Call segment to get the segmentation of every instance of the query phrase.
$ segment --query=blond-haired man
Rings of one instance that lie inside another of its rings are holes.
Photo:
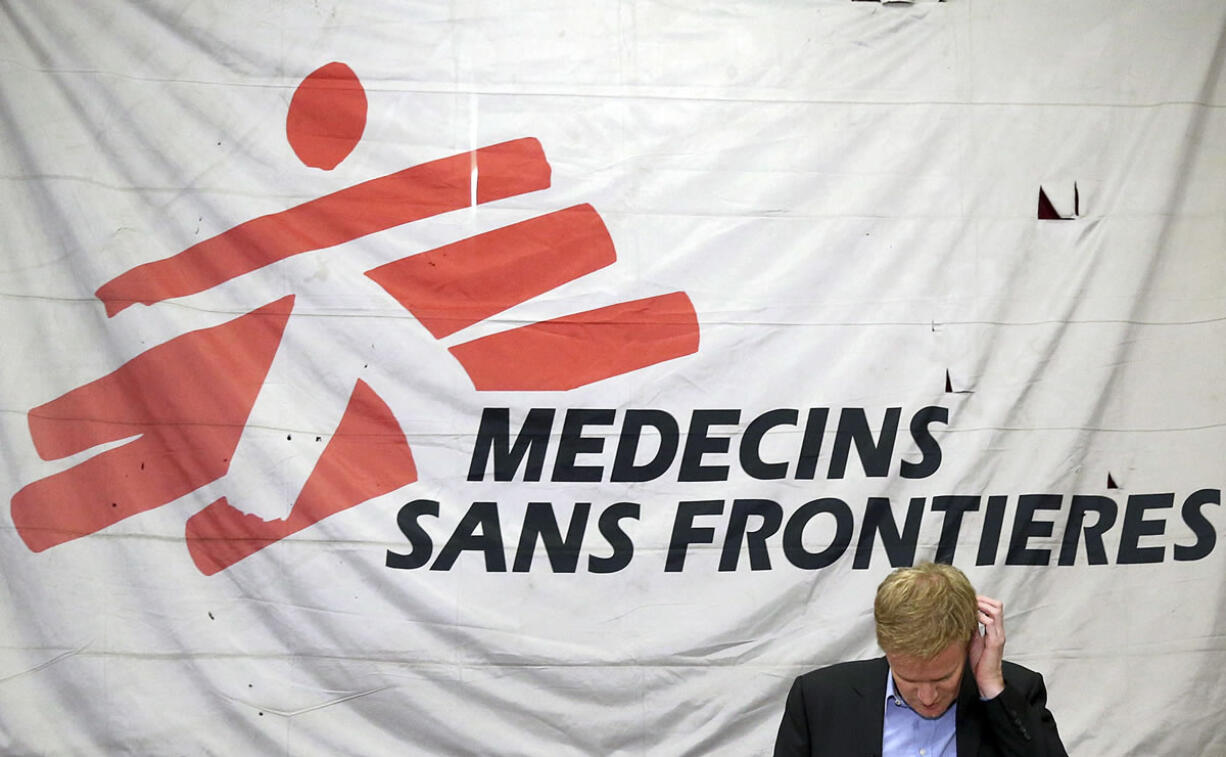
[[[790,691],[775,745],[774,757],[841,757],[910,755],[924,757],[1067,757],[1052,716],[1046,707],[1046,691],[1040,674],[1002,659],[1005,640],[1003,603],[977,594],[964,574],[950,565],[926,563],[893,571],[879,586],[874,604],[877,638],[885,657],[837,664],[797,677]]]

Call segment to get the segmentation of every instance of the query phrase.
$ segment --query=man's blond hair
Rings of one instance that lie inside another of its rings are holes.
[[[925,660],[931,659],[955,642],[968,643],[977,628],[977,602],[975,590],[962,572],[951,565],[926,562],[907,568],[899,568],[888,575],[878,587],[874,607],[878,644],[888,654],[898,654]]]

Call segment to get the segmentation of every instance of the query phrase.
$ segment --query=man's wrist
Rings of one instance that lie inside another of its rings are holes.
[[[981,700],[985,701],[993,699],[999,695],[1003,691],[1005,687],[1003,679],[999,679],[985,683],[981,682],[977,682]]]

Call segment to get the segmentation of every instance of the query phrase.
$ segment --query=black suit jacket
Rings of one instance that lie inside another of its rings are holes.
[[[882,737],[888,661],[883,657],[877,659],[842,663],[806,673],[796,679],[789,694],[774,750],[775,757],[879,757],[882,752]],[[1046,709],[1046,692],[1041,675],[1021,666],[1004,661],[1005,690],[991,701],[981,701],[969,663],[963,675],[956,712],[956,736],[958,757],[1067,757],[1051,713]]]

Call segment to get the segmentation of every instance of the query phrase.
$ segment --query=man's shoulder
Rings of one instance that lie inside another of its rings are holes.
[[[1037,684],[1043,680],[1041,674],[1031,669],[1019,664],[1004,660],[1002,663],[1002,670],[1005,680],[1018,686],[1024,688]]]
[[[1034,675],[1038,675],[1037,672],[1020,664],[1006,660],[1002,660],[1002,667],[1006,670],[1010,670],[1024,674]]]
[[[842,685],[850,682],[871,681],[877,678],[884,680],[888,668],[888,664],[883,656],[866,660],[846,661],[837,663],[810,671],[798,677],[803,687],[820,687],[834,685]]]

